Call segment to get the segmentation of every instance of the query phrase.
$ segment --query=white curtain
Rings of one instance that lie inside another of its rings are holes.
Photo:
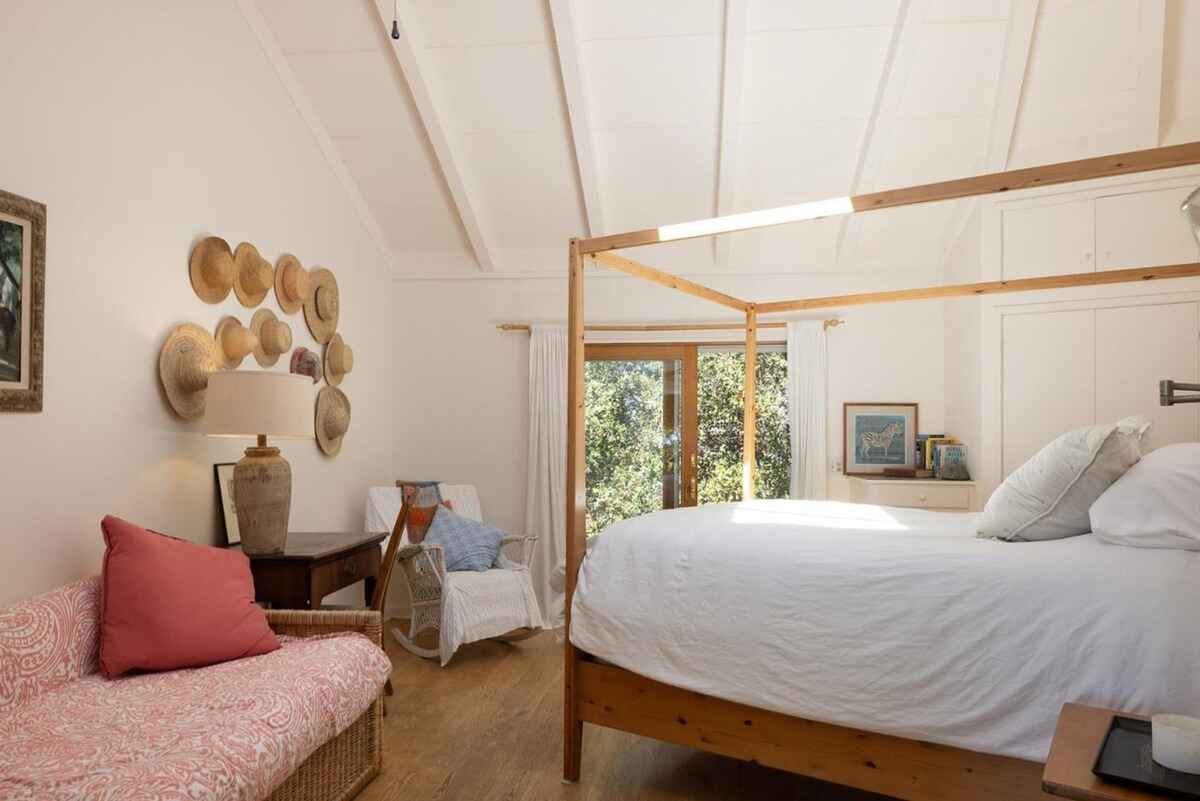
[[[790,321],[787,326],[788,392],[791,451],[790,476],[790,497],[797,499],[825,499],[827,495],[827,341],[822,320]]]
[[[531,567],[534,586],[546,625],[553,629],[565,625],[564,593],[552,585],[552,576],[557,568],[561,574],[565,563],[566,464],[567,410],[566,396],[568,345],[566,329],[560,325],[534,325],[531,332],[529,352],[529,418],[526,535],[537,536],[536,554]]]

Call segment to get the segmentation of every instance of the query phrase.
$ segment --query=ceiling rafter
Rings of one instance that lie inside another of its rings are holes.
[[[425,76],[429,73],[419,48],[415,46],[410,34],[410,20],[406,19],[404,3],[397,8],[399,38],[392,38],[392,19],[387,10],[377,0],[374,4],[396,61],[404,76],[469,240],[480,269],[485,272],[495,272],[492,253],[459,168],[460,163]]]
[[[572,0],[549,0],[549,4],[560,74],[570,125],[578,177],[584,204],[587,223],[591,236],[598,236],[604,231],[603,210],[600,178],[591,126],[590,107],[584,84],[579,47],[579,39]]]
[[[237,0],[239,9],[267,58],[273,67],[301,117],[309,129],[328,164],[350,199],[351,203],[390,269],[394,261],[394,255],[382,228],[373,214],[365,198],[341,156],[337,146],[332,139],[292,69],[286,55],[273,34],[267,21],[254,0]]]
[[[1164,50],[1166,27],[1166,0],[1143,0],[1139,5],[1139,73],[1137,99],[1144,107],[1139,110],[1144,121],[1132,146],[1138,148],[1150,148],[1159,146],[1161,134],[1162,82],[1164,70]]]
[[[736,177],[740,114],[745,59],[748,0],[726,0],[725,9],[719,142],[717,195],[715,207],[717,217],[733,213],[736,206]],[[717,270],[725,270],[729,264],[732,238],[728,236],[714,237],[714,259]]]
[[[1013,0],[993,105],[983,173],[999,172],[1007,169],[1021,101],[1041,0]],[[955,245],[963,234],[979,202],[978,197],[966,201],[958,201],[946,226],[941,263],[944,270]]]
[[[868,171],[871,150],[881,118],[886,119],[895,117],[899,107],[902,90],[907,78],[908,64],[903,63],[897,68],[897,56],[901,49],[902,39],[910,28],[909,23],[910,0],[900,0],[871,109],[864,132],[855,168],[850,183],[849,194],[853,195],[860,192],[865,182],[864,178]],[[840,266],[848,256],[856,253],[861,236],[862,220],[856,217],[846,217],[840,223],[835,251],[835,264]],[[874,170],[878,171],[878,160]]]

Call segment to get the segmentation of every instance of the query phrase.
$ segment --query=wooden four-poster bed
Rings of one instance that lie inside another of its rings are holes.
[[[1044,799],[1041,763],[803,719],[658,682],[591,655],[571,643],[572,604],[586,548],[584,275],[585,260],[736,310],[744,315],[746,360],[743,430],[743,499],[754,498],[755,362],[758,322],[761,315],[870,304],[1200,276],[1200,262],[1085,273],[756,303],[740,299],[616,254],[611,251],[819,218],[1199,164],[1200,142],[1030,168],[606,236],[569,241],[567,505],[566,526],[566,619],[564,725],[564,781],[580,779],[584,721],[904,799]]]

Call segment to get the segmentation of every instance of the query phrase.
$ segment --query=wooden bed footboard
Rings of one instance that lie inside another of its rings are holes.
[[[656,682],[622,668],[591,661],[574,647],[574,703],[567,703],[568,738],[563,779],[571,781],[579,779],[582,722],[586,722],[752,762],[847,786],[911,801],[1042,801],[1053,798],[1042,790],[1043,764],[815,722],[720,699]]]

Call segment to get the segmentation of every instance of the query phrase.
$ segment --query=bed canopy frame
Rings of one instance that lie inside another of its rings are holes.
[[[584,303],[585,260],[738,311],[744,315],[746,363],[744,396],[742,498],[752,499],[755,485],[754,447],[756,428],[754,369],[759,316],[849,306],[1200,276],[1200,262],[776,301],[758,303],[744,300],[616,254],[612,251],[842,215],[1200,164],[1200,142],[1181,144],[732,215],[605,236],[570,239],[568,257],[568,405],[565,617],[564,782],[580,779],[584,721],[904,799],[1044,799],[1040,764],[799,719],[662,684],[598,660],[570,644],[571,604],[585,550],[585,330]]]

